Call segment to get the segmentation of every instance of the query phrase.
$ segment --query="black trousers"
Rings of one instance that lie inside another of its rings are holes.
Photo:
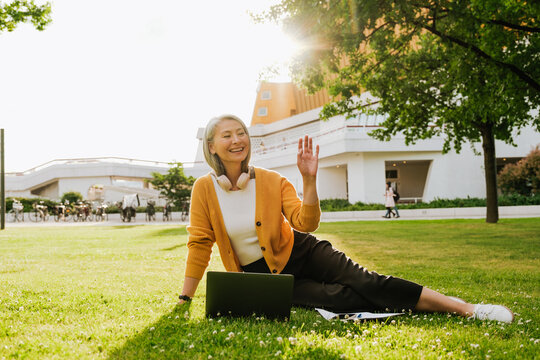
[[[289,260],[282,273],[295,275],[293,299],[293,304],[306,307],[318,307],[333,311],[394,311],[399,312],[403,311],[414,310],[422,290],[422,286],[406,280],[389,276],[385,276],[363,268],[349,258],[342,252],[332,247],[330,242],[316,239],[313,235],[295,231],[293,249]],[[255,262],[242,267],[245,272],[270,273],[270,269],[263,258]]]

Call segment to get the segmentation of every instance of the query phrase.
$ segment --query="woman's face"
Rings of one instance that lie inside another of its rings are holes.
[[[241,124],[234,120],[228,119],[223,119],[216,125],[214,138],[209,144],[209,149],[212,154],[217,154],[224,164],[233,162],[234,163],[243,161],[247,156],[249,151],[250,143],[248,135],[244,130]]]

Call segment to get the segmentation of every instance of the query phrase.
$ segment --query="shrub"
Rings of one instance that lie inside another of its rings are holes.
[[[320,200],[320,205],[321,209],[323,209],[327,211],[332,211],[332,209],[345,209],[351,206],[353,206],[345,199],[327,199],[323,200]]]
[[[6,212],[10,211],[12,208],[14,198],[18,200],[23,204],[24,208],[23,212],[28,212],[32,210],[33,210],[32,204],[38,202],[43,201],[43,204],[48,206],[49,207],[49,211],[51,211],[57,203],[53,201],[48,199],[38,198],[26,198],[18,197],[12,198],[10,197],[6,199]]]
[[[384,205],[375,203],[367,204],[361,203],[363,202],[358,202],[354,204],[350,204],[347,199],[326,199],[320,201],[321,211],[349,211],[372,210],[378,210],[385,209]]]
[[[468,198],[444,199],[436,199],[430,202],[424,202],[412,204],[398,204],[398,209],[415,209],[438,208],[480,207],[486,207],[486,200],[483,198]],[[344,199],[329,199],[320,201],[321,211],[355,211],[378,210],[385,210],[384,204],[365,204],[359,201],[353,205]],[[527,196],[516,194],[499,196],[499,206],[535,205],[540,205],[540,193]]]
[[[518,194],[526,196],[531,195],[538,194],[540,187],[540,148],[537,146],[524,158],[515,164],[508,164],[502,169],[498,175],[498,182],[502,193],[506,195],[514,194]]]
[[[540,191],[530,196],[525,196],[517,194],[505,195],[499,196],[499,206],[507,206],[530,205],[540,205]]]
[[[68,200],[70,204],[74,204],[78,202],[83,200],[83,196],[79,192],[71,191],[72,192],[67,192],[63,194],[60,201],[64,204],[66,200]]]

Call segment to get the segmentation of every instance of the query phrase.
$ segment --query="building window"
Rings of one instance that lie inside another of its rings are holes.
[[[267,107],[260,107],[258,110],[258,116],[266,116],[268,115],[268,111]]]
[[[398,173],[397,169],[395,170],[386,170],[386,179],[397,179],[398,177]]]
[[[261,99],[264,100],[270,100],[271,98],[271,92],[270,90],[266,90],[261,93]]]

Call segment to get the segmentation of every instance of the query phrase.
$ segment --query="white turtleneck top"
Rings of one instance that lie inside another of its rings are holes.
[[[250,179],[245,189],[234,191],[226,191],[219,186],[215,177],[211,176],[213,181],[222,215],[227,233],[231,242],[232,247],[236,254],[242,266],[247,265],[262,258],[263,256],[259,243],[255,227],[256,183],[255,179]]]

